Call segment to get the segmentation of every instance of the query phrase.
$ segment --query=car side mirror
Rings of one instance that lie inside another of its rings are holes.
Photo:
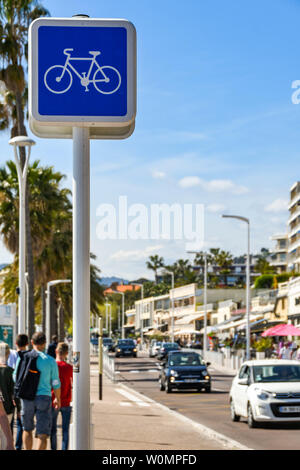
[[[249,379],[247,378],[242,378],[244,379],[239,379],[238,382],[239,385],[243,385],[248,386],[249,384]]]
[[[206,365],[207,367],[211,365],[211,362],[206,362]]]

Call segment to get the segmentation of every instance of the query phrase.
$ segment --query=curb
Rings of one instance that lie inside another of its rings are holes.
[[[166,406],[148,397],[121,383],[119,383],[118,386],[123,388],[128,391],[129,391],[146,402],[154,404],[164,411],[180,420],[185,423],[193,427],[195,430],[209,438],[216,441],[225,447],[231,450],[254,450],[250,448],[214,430],[194,421],[191,419],[186,417],[180,413],[170,409]]]

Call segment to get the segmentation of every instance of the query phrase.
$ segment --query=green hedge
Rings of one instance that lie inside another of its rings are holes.
[[[255,289],[271,288],[274,287],[274,281],[276,280],[277,284],[280,283],[288,281],[291,277],[299,277],[300,273],[288,272],[284,272],[286,273],[276,274],[278,275],[266,274],[262,275],[255,280],[255,284],[254,285]]]

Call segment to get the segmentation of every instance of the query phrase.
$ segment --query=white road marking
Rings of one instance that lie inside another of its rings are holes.
[[[168,413],[176,417],[183,422],[188,424],[201,434],[203,434],[210,438],[219,442],[226,448],[227,447],[234,448],[242,450],[254,450],[246,446],[233,439],[214,430],[191,419],[176,411],[172,410],[166,406],[146,396],[145,398],[149,404],[146,406],[154,405]],[[117,389],[118,393],[125,394],[121,392],[124,392],[128,394],[127,390],[133,390],[123,384],[120,384],[123,389]],[[134,390],[134,393],[136,394],[135,401],[139,396],[141,397],[140,393]]]
[[[134,395],[125,390],[118,388],[116,391],[127,398],[128,399],[136,404],[141,407],[149,407],[150,405],[151,404],[147,403],[137,396]]]

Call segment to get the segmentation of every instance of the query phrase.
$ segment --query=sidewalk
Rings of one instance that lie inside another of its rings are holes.
[[[236,449],[240,447],[234,443],[225,441],[219,435],[207,432],[207,428],[192,422],[178,413],[174,412],[127,387],[122,384],[112,383],[107,377],[103,375],[103,400],[99,401],[98,382],[98,366],[96,357],[91,357],[91,401],[93,405],[92,419],[94,426],[94,450],[213,450]]]

